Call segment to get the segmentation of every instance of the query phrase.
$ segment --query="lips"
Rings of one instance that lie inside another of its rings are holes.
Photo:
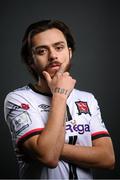
[[[52,62],[54,63],[50,63],[47,68],[47,71],[56,71],[60,68],[61,64],[62,63],[56,62]]]
[[[61,63],[57,62],[52,62],[54,63],[50,63],[48,66],[48,68],[60,67],[61,65]]]

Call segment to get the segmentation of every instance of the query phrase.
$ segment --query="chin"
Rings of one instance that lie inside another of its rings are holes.
[[[55,70],[57,69],[52,70],[48,69],[43,69],[48,72],[51,78],[53,78],[59,69]],[[71,63],[69,63],[66,67],[64,71],[65,72],[69,72],[71,68]],[[45,79],[41,71],[40,75],[41,79]]]
[[[51,78],[53,78],[57,72],[58,71],[53,71],[55,72],[48,72]]]

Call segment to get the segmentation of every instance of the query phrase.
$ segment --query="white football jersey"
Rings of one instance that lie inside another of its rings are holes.
[[[48,118],[48,114],[50,109],[52,96],[48,94],[37,92],[31,84],[29,85],[9,93],[6,97],[4,107],[5,119],[9,127],[11,134],[14,148],[18,162],[20,171],[19,169],[20,178],[39,179],[92,179],[92,174],[90,168],[85,168],[60,160],[57,167],[52,169],[45,166],[39,162],[30,158],[27,153],[23,153],[20,148],[23,142],[27,139],[35,135],[40,133],[44,128],[47,122]],[[67,100],[67,114],[66,125],[65,142],[73,145],[78,144],[81,146],[92,146],[92,140],[106,136],[110,136],[108,132],[101,117],[100,109],[96,100],[92,94],[87,92],[80,91],[76,89],[74,89]]]

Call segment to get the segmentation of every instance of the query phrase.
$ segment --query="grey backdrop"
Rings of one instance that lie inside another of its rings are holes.
[[[94,93],[98,101],[101,108],[102,116],[111,135],[115,149],[116,159],[116,165],[114,171],[104,170],[97,170],[93,173],[95,178],[120,178],[120,138],[119,140],[120,134],[120,97],[119,93],[120,89],[119,79],[120,75],[119,69],[120,63],[119,64],[120,56],[120,9],[119,0],[59,0],[61,1],[53,0],[1,0],[0,3],[0,60],[1,64],[0,77],[0,146],[0,178],[17,178],[17,166],[12,147],[12,143],[8,129],[4,121],[3,106],[4,99],[7,93],[15,88],[20,87],[30,82],[32,78],[27,71],[25,67],[21,62],[20,57],[21,40],[25,30],[28,25],[34,22],[42,19],[51,18],[62,20],[70,26],[75,36],[77,44],[76,54],[74,55],[73,62],[73,68],[71,72],[77,80],[77,88]]]

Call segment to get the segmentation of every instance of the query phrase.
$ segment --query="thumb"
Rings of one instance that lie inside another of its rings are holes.
[[[49,85],[50,81],[51,83],[51,78],[48,72],[44,71],[41,73],[43,74],[45,78]]]

